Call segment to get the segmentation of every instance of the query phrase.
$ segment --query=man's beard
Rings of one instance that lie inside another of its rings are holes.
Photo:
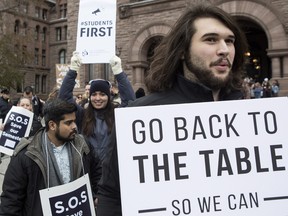
[[[55,132],[55,136],[59,141],[63,141],[64,143],[67,142],[74,140],[76,132],[75,130],[75,134],[73,131],[68,137],[65,137],[61,136],[59,128],[57,128]]]
[[[205,63],[203,60],[196,56],[191,56],[190,53],[185,56],[185,63],[190,73],[193,73],[198,80],[198,82],[213,90],[218,90],[226,86],[230,78],[231,74],[231,73],[227,76],[224,78],[222,78],[215,76],[211,70],[206,68]],[[216,64],[216,62],[214,62],[210,65]],[[222,60],[223,59],[219,59],[217,62]]]

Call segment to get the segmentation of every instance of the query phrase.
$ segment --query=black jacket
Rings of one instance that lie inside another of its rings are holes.
[[[87,143],[88,143],[94,147],[95,151],[101,160],[106,156],[108,142],[110,142],[110,133],[107,128],[106,120],[100,115],[103,110],[98,110],[94,109],[95,117],[97,126],[95,127],[102,125],[96,133],[89,137],[85,137]],[[129,101],[133,101],[135,98],[134,92],[131,85],[125,72],[121,72],[120,74],[115,75],[118,85],[120,95],[121,99],[121,102],[118,107],[124,107],[128,105]],[[73,91],[75,84],[75,80],[77,76],[77,71],[69,70],[64,78],[64,79],[59,92],[59,98],[73,103]],[[76,113],[76,120],[78,129],[81,134],[82,132],[83,118],[84,112],[84,108],[78,105],[77,104],[78,109]]]
[[[12,107],[12,105],[9,101],[8,99],[4,99],[3,97],[0,97],[0,118],[2,119],[2,123],[4,123],[4,121],[6,117],[6,116]]]
[[[39,216],[43,215],[40,200],[39,190],[47,188],[47,179],[46,160],[42,153],[41,137],[44,132],[44,128],[36,133],[36,135],[30,139],[23,138],[17,146],[6,171],[3,184],[3,191],[1,195],[0,214],[2,216]],[[95,195],[98,189],[97,185],[101,175],[101,171],[100,160],[94,157],[92,151],[84,140],[82,136],[76,135],[73,143],[75,147],[81,154],[85,172],[89,174],[92,191]],[[72,159],[75,181],[76,179],[83,175],[83,168],[78,156],[76,160]]]
[[[103,168],[102,173],[102,177],[99,184],[98,199],[97,216],[118,216],[122,215],[121,212],[120,186],[119,181],[119,176],[116,139],[115,129],[112,134],[112,141],[109,146],[109,150],[107,155],[102,164]],[[153,93],[147,96],[137,99],[130,104],[129,107],[134,106],[163,105],[174,104],[193,103],[214,101],[212,91],[208,88],[198,83],[191,82],[179,74],[172,88],[166,91],[161,92]],[[220,100],[231,100],[242,99],[243,95],[242,95],[241,91],[232,91],[228,92],[223,89],[220,92]]]

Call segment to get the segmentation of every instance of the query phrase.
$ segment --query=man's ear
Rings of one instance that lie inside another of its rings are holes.
[[[49,130],[55,131],[56,130],[56,126],[57,126],[55,122],[51,120],[48,122]]]

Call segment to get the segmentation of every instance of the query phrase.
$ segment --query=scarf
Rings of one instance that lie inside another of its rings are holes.
[[[42,147],[44,156],[46,159],[46,163],[48,160],[47,169],[47,180],[48,188],[51,187],[60,185],[64,184],[63,179],[58,166],[55,156],[53,152],[53,145],[48,138],[47,134],[43,132],[42,141]],[[72,153],[71,145],[70,143],[66,143],[66,148],[67,146],[68,153],[70,172],[70,179],[73,180],[73,172]]]

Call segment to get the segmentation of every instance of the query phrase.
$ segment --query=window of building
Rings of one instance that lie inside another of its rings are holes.
[[[46,66],[46,51],[44,48],[42,51],[42,66]]]
[[[16,20],[14,26],[14,32],[15,34],[19,34],[20,28],[20,21],[18,20]]]
[[[111,73],[111,66],[108,64],[104,64],[104,75],[103,73],[104,79],[109,80],[109,76]]]
[[[64,26],[64,40],[67,40],[68,30],[67,26]]]
[[[37,48],[35,48],[34,55],[34,64],[37,65],[39,64],[39,49]]]
[[[24,14],[28,14],[28,4],[26,3],[22,5],[22,9]]]
[[[47,85],[47,76],[45,75],[43,75],[41,81],[41,91],[42,93],[46,93]]]
[[[47,29],[48,28],[44,27],[42,33],[42,42],[45,42],[46,40]]]
[[[23,88],[21,87],[23,87],[23,83],[20,81],[16,81],[16,89],[17,93],[22,93],[23,92]]]
[[[40,85],[40,75],[35,75],[35,93],[39,93]]]
[[[67,16],[67,4],[64,4],[60,5],[60,18],[66,18]]]
[[[19,50],[19,45],[17,44],[15,44],[14,47],[14,51],[17,56],[16,52],[17,54]]]
[[[48,13],[47,9],[43,9],[42,12],[42,18],[43,20],[47,20],[48,18]]]
[[[56,30],[56,41],[61,41],[62,32],[61,27],[57,27]]]
[[[35,17],[40,18],[41,16],[41,12],[40,7],[37,7],[36,5],[35,10]]]
[[[26,64],[27,62],[27,47],[28,46],[24,45],[22,47],[22,60],[23,64]]]
[[[59,54],[59,63],[62,64],[66,64],[66,49],[65,51],[64,49],[60,51]]]
[[[38,41],[39,39],[40,30],[40,26],[37,25],[35,29],[35,37],[34,35],[35,39],[36,40]]]
[[[25,84],[25,79],[20,79],[22,80],[16,80],[16,89],[17,93],[23,93],[23,89]],[[23,76],[24,78],[26,75],[26,73],[24,73]]]
[[[27,36],[28,30],[28,26],[26,22],[24,22],[23,25],[23,35],[26,36]]]

